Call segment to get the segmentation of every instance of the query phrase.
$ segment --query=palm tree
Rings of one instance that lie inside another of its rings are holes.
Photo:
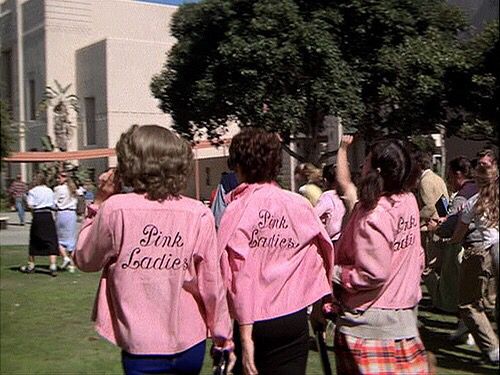
[[[66,151],[75,127],[77,126],[72,123],[69,117],[69,109],[73,110],[76,114],[78,116],[80,112],[79,103],[79,98],[74,94],[69,95],[67,94],[71,84],[64,87],[56,80],[54,80],[56,88],[55,89],[47,85],[44,95],[44,97],[40,103],[39,110],[45,111],[48,107],[52,107],[54,126],[55,140],[56,146],[62,151]]]

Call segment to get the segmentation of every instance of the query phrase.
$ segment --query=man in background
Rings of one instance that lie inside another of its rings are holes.
[[[24,203],[25,195],[27,191],[27,187],[26,183],[22,181],[22,177],[19,173],[8,189],[11,196],[15,203],[15,207],[19,217],[20,225],[25,226],[25,214]]]

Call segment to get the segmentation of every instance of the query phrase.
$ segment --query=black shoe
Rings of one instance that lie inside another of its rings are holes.
[[[52,277],[56,277],[57,275],[57,269],[53,269],[55,270],[50,269],[49,272],[50,270],[50,274]]]
[[[20,266],[19,271],[23,273],[28,273],[26,274],[34,273],[35,269],[35,267],[31,268],[30,268],[26,265],[22,265],[24,266]]]

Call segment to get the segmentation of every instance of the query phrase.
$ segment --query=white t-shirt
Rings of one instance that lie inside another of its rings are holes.
[[[469,198],[463,211],[461,215],[461,221],[465,224],[469,224],[473,221],[478,231],[482,237],[482,241],[486,248],[491,246],[494,244],[499,242],[499,230],[498,223],[493,227],[488,227],[486,217],[483,215],[479,216],[475,214],[475,206],[478,200],[479,194],[476,194],[470,198]]]
[[[54,205],[54,192],[48,187],[44,185],[40,185],[33,188],[28,192],[27,197],[27,202],[29,206],[33,209],[52,208]]]
[[[76,196],[72,196],[67,185],[63,184],[64,185],[59,185],[54,188],[54,201],[55,205],[58,210],[76,210],[77,204],[77,200]]]

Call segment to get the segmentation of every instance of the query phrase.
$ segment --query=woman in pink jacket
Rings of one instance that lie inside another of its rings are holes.
[[[230,195],[231,201],[224,212],[218,232],[219,246],[224,252],[223,263],[224,275],[227,285],[231,312],[236,321],[235,338],[240,334],[240,342],[236,345],[237,355],[243,361],[235,367],[234,373],[284,375],[305,374],[308,349],[308,329],[306,308],[323,297],[331,294],[330,280],[333,255],[333,246],[321,222],[306,199],[297,194],[281,189],[275,181],[281,166],[281,144],[277,135],[259,129],[247,128],[233,138],[230,148],[229,164],[233,165],[238,178],[242,183]],[[238,355],[238,349],[242,351],[242,355]]]
[[[340,304],[340,309],[335,338],[335,348],[338,374],[401,374],[424,374],[429,372],[427,357],[417,329],[417,306],[421,297],[420,280],[424,262],[424,254],[420,244],[419,211],[415,197],[410,191],[416,180],[411,156],[400,142],[393,140],[382,140],[373,145],[364,163],[363,174],[358,193],[359,200],[336,247],[334,273],[334,296]]]
[[[126,194],[114,194],[118,189],[113,169],[100,176],[101,185],[78,239],[75,261],[80,269],[87,272],[103,270],[93,313],[93,319],[99,334],[122,348],[122,362],[126,374],[158,373],[185,374],[199,374],[205,352],[205,342],[209,330],[216,347],[231,346],[231,325],[220,267],[221,252],[217,248],[213,215],[202,203],[181,195],[192,165],[192,150],[188,144],[165,128],[156,125],[140,126],[135,125],[122,135],[116,147],[118,162],[116,173],[125,185],[133,188],[133,192]]]

